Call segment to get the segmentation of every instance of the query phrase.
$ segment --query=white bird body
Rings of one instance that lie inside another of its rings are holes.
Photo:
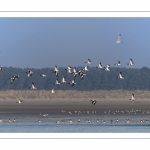
[[[51,92],[53,95],[55,93],[54,89],[52,89]]]
[[[86,71],[90,71],[88,70],[89,66],[85,66],[83,70]]]
[[[20,99],[15,103],[18,103],[20,104],[24,101]]]
[[[46,76],[43,72],[40,76],[45,77]]]
[[[61,83],[66,83],[67,82],[65,77],[63,77],[61,81]]]

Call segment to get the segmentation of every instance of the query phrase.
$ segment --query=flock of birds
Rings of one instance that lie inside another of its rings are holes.
[[[87,64],[84,68],[78,71],[75,66],[73,69],[71,66],[69,66],[65,69],[67,73],[72,74],[74,78],[73,78],[71,82],[67,82],[65,75],[60,82],[58,79],[57,77],[56,82],[52,84],[58,85],[66,83],[72,85],[70,86],[75,86],[76,84],[76,80],[74,79],[78,76],[80,76],[82,80],[83,80],[86,75],[86,71],[89,71],[89,65],[92,63],[90,59],[88,59],[85,63]],[[110,66],[108,63],[104,68],[102,64],[103,63],[99,63],[97,67],[96,68],[105,70],[106,71],[110,71]],[[16,74],[10,78],[10,84],[14,84],[12,83],[19,78],[19,75]],[[54,73],[58,78],[59,72],[59,70],[57,66],[56,65],[52,71],[52,73]],[[33,71],[29,70],[25,72],[27,75],[27,77],[31,77],[33,75]],[[120,79],[124,79],[124,77],[121,70],[116,78]],[[118,44],[122,43],[121,38],[120,40],[121,34],[119,34],[117,38],[116,43]],[[128,65],[133,66],[134,64],[133,60],[131,58],[127,64]],[[96,105],[97,101],[96,99],[92,99],[90,100],[92,105]],[[30,88],[32,90],[33,90],[37,89],[33,81]],[[113,120],[111,118],[110,122],[111,124],[115,122],[116,123],[120,122],[119,121],[119,119]],[[121,66],[121,62],[119,60],[118,62],[113,65],[120,66]],[[131,99],[128,99],[133,101],[135,100],[134,95],[132,92]],[[24,101],[20,99],[15,103],[21,104]],[[148,123],[148,120],[145,120],[143,119],[139,122],[144,123]],[[43,118],[48,117],[48,114],[43,114],[45,115],[40,114],[40,116],[45,117]],[[42,73],[39,75],[42,77],[46,77],[46,74]],[[62,122],[63,124],[64,122],[65,121],[58,120],[56,122],[57,124]],[[71,119],[70,118],[68,121],[70,124],[74,122]],[[54,87],[51,91],[52,94],[56,93],[55,92]],[[130,120],[128,119],[125,120],[126,123],[130,123]],[[89,120],[85,120],[86,123],[91,123],[91,121]],[[78,118],[77,123],[81,122],[81,120],[82,119]],[[15,118],[13,121],[11,121],[9,118],[9,122],[15,122],[16,122]],[[76,111],[74,112],[79,114],[81,113],[80,111],[78,112]],[[2,71],[2,66],[0,66],[0,71]],[[96,119],[97,124],[99,121],[99,119]],[[63,111],[62,109],[62,113],[65,113],[64,109]],[[134,111],[130,111],[127,113],[131,113]],[[40,123],[43,121],[39,120],[38,122]],[[104,123],[105,123],[105,120],[101,121]],[[87,114],[89,114],[89,111],[87,111]],[[108,112],[109,115],[110,111],[110,109]],[[93,112],[91,113],[97,113],[95,112],[97,111]],[[120,111],[123,113],[124,113],[124,111]],[[113,112],[114,114],[118,112]],[[69,114],[72,114],[70,111]],[[1,120],[0,120],[1,123],[3,121]],[[86,113],[85,110],[84,113]],[[103,112],[106,113],[106,112],[107,111]],[[135,112],[136,114],[136,111],[133,112]]]

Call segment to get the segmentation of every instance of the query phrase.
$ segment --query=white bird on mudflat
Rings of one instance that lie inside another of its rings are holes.
[[[103,68],[101,63],[100,62],[96,68]]]
[[[34,84],[32,81],[32,83],[30,89],[34,90],[37,89]]]
[[[119,66],[121,65],[120,61],[119,60],[116,64],[113,64]]]
[[[40,123],[41,123],[41,120],[37,121]]]
[[[89,58],[87,62],[84,63],[91,64],[91,60]]]
[[[59,85],[61,83],[57,80],[59,79],[56,79],[55,83],[53,83]]]
[[[45,77],[46,76],[43,72],[40,76]]]
[[[118,77],[115,78],[125,79],[124,78],[121,72],[120,72],[118,76]]]
[[[78,124],[80,121],[80,117],[78,120]]]
[[[135,100],[133,92],[131,98],[132,99],[128,99],[134,101]]]
[[[69,84],[73,86],[76,84],[75,81],[75,79],[72,80],[72,81],[67,84]]]
[[[43,117],[48,117],[48,114],[44,114]]]
[[[33,72],[29,70],[26,72],[24,73],[27,73],[28,77],[32,76]]]
[[[132,59],[130,59],[129,63],[126,65],[132,65],[130,66],[134,65],[134,63]]]
[[[121,35],[120,33],[117,37],[116,43],[118,44],[122,43],[120,38],[121,36]]]
[[[20,104],[24,101],[20,99],[15,103],[18,103]]]
[[[67,121],[71,124],[72,124],[72,120],[70,119]]]
[[[51,92],[53,95],[55,93],[54,89],[52,89]]]

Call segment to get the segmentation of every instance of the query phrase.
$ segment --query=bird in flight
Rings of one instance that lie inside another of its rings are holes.
[[[121,36],[121,35],[120,33],[117,37],[116,43],[118,44],[122,43],[120,38]]]

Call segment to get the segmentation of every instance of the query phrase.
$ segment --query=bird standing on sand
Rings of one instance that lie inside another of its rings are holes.
[[[24,101],[20,99],[15,103],[18,103],[20,104]]]
[[[53,95],[55,93],[54,89],[52,89],[51,92]]]
[[[131,98],[132,99],[128,99],[134,101],[135,100],[133,92]]]

